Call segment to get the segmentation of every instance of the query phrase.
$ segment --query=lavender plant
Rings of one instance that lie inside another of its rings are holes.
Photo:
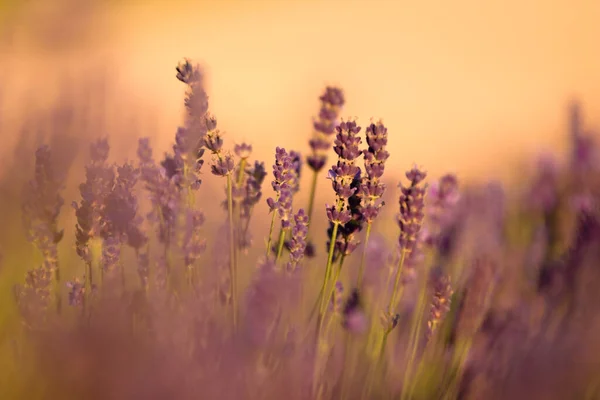
[[[197,398],[199,391],[207,398],[256,399],[433,399],[534,398],[579,399],[594,392],[598,366],[597,324],[600,245],[600,171],[592,133],[585,129],[579,111],[571,110],[571,159],[565,165],[545,160],[525,183],[525,196],[512,200],[512,188],[493,183],[475,185],[448,173],[426,185],[427,174],[416,166],[405,173],[408,183],[400,185],[397,237],[387,239],[380,213],[386,188],[382,180],[388,158],[387,127],[379,120],[364,129],[366,146],[362,148],[361,128],[352,120],[337,122],[345,99],[341,88],[326,87],[307,156],[277,146],[271,183],[275,194],[265,201],[271,216],[265,256],[250,236],[263,220],[251,217],[264,206],[262,185],[267,175],[264,162],[252,159],[254,143],[237,143],[229,152],[209,106],[203,71],[187,59],[177,66],[177,79],[186,85],[184,120],[175,133],[170,151],[157,158],[148,138],[138,139],[137,163],[109,161],[109,140],[95,137],[85,158],[85,181],[79,187],[79,199],[74,204],[75,234],[60,230],[63,197],[70,197],[66,177],[57,176],[55,149],[45,144],[36,151],[34,175],[23,190],[22,221],[28,240],[41,252],[42,266],[27,270],[24,281],[13,292],[22,325],[0,336],[0,345],[6,337],[21,335],[23,342],[12,347],[15,367],[0,366],[0,377],[13,370],[12,381],[26,383],[2,398]],[[314,218],[316,186],[330,180],[336,201],[325,207],[328,231],[309,230]],[[295,208],[294,196],[300,194],[303,159],[312,172],[308,208]],[[2,279],[18,257],[17,250],[3,244]],[[59,243],[73,240],[79,260],[65,257]],[[319,177],[332,149],[338,158],[326,177]],[[325,245],[327,258],[313,257],[312,243]],[[225,201],[216,200],[213,183],[225,186]],[[203,176],[204,154],[210,154],[210,174]],[[312,310],[318,316],[316,333],[309,317]],[[68,295],[61,309],[61,288]],[[43,388],[43,394],[36,397],[33,387]],[[562,365],[577,371],[569,376]],[[322,274],[322,281],[313,281],[314,274]],[[225,208],[226,216],[212,211]],[[204,250],[209,242],[213,253]]]

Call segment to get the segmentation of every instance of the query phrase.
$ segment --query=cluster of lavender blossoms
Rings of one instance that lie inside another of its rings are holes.
[[[47,146],[42,146],[36,151],[34,176],[24,188],[23,193],[22,218],[28,241],[36,246],[43,258],[42,266],[28,272],[25,287],[15,286],[15,295],[22,314],[27,315],[26,320],[30,325],[45,311],[51,301],[50,291],[52,284],[52,276],[54,276],[59,290],[55,297],[57,313],[61,313],[60,282],[61,278],[58,260],[58,244],[62,240],[64,232],[58,228],[58,218],[64,202],[60,192],[63,187],[62,178],[57,175],[53,167],[51,149]]]
[[[340,124],[337,128],[337,133],[333,148],[338,157],[336,165],[332,166],[329,172],[329,178],[332,182],[333,189],[337,197],[334,205],[327,207],[327,215],[331,225],[328,232],[329,238],[327,248],[331,248],[331,242],[335,243],[334,252],[330,254],[333,261],[337,260],[340,256],[344,257],[350,255],[359,244],[356,235],[362,228],[363,220],[361,213],[361,200],[358,193],[361,182],[361,169],[356,163],[357,158],[363,154],[359,147],[362,141],[359,135],[361,128],[353,121],[347,121]]]
[[[420,233],[423,225],[425,204],[425,197],[427,190],[427,185],[422,184],[426,177],[426,173],[415,166],[405,174],[410,183],[408,186],[400,184],[401,194],[399,200],[399,212],[397,218],[397,222],[400,229],[400,234],[398,240],[399,258],[400,267],[397,273],[402,275],[402,279],[406,283],[414,279],[415,273],[415,268],[422,260],[423,255],[422,250],[422,243],[420,240]]]
[[[277,261],[281,257],[286,241],[286,235],[292,226],[293,212],[293,195],[298,191],[299,181],[300,166],[298,157],[294,157],[294,152],[288,153],[284,148],[276,147],[275,162],[273,166],[273,176],[272,187],[275,193],[275,198],[267,198],[267,204],[271,213],[273,213],[267,246],[267,256],[271,250],[275,250]],[[275,249],[271,248],[273,230],[276,214],[280,221],[280,235]]]
[[[362,217],[367,224],[371,224],[377,217],[381,208],[384,204],[381,200],[385,192],[386,186],[381,180],[384,173],[385,163],[390,154],[386,149],[388,137],[386,128],[380,120],[377,124],[372,123],[366,129],[366,140],[368,148],[363,151],[364,157],[364,167],[365,175],[363,176],[359,191],[360,196],[362,200],[361,209]]]
[[[282,229],[287,229],[291,226],[292,204],[294,189],[298,184],[298,176],[293,163],[293,159],[284,148],[277,147],[275,157],[275,163],[273,166],[273,173],[274,179],[272,182],[272,187],[276,195],[275,199],[271,198],[267,199],[267,203],[271,212],[276,212],[281,222]]]
[[[22,222],[28,240],[37,250],[32,257],[44,260],[25,272],[24,282],[13,287],[21,324],[10,347],[16,363],[3,365],[0,381],[28,387],[8,392],[10,398],[148,398],[196,398],[200,387],[206,398],[307,400],[312,399],[479,399],[497,396],[525,398],[600,398],[596,368],[582,369],[568,390],[550,388],[549,367],[540,380],[544,396],[528,391],[535,381],[529,374],[539,364],[598,365],[597,349],[600,275],[597,266],[600,255],[600,172],[596,143],[589,133],[583,134],[578,108],[572,109],[572,160],[562,167],[552,158],[542,158],[525,191],[526,197],[509,206],[503,187],[496,182],[471,186],[449,173],[427,185],[427,173],[415,165],[399,183],[397,233],[371,232],[379,227],[387,188],[384,182],[388,153],[388,126],[373,120],[364,130],[353,120],[339,120],[345,101],[343,90],[328,86],[320,98],[321,106],[307,154],[276,147],[271,185],[275,195],[264,200],[265,163],[253,159],[253,146],[246,142],[229,145],[210,110],[201,69],[187,60],[176,66],[177,79],[186,85],[184,119],[166,153],[157,157],[148,138],[139,138],[136,162],[113,163],[107,138],[93,138],[85,164],[85,177],[74,205],[76,262],[59,257],[59,245],[65,240],[59,216],[63,206],[63,177],[58,175],[49,145],[37,148],[33,177],[23,189]],[[322,217],[327,229],[311,232],[316,187],[332,150],[336,159],[322,182],[330,182],[336,199],[326,206]],[[252,231],[259,222],[251,219],[266,204],[272,217],[265,250],[253,242]],[[308,208],[296,207],[305,162],[313,173]],[[323,282],[312,281],[320,271],[312,242],[327,250]],[[206,154],[209,159],[208,185],[201,183]],[[66,282],[60,277],[66,273],[75,276]]]

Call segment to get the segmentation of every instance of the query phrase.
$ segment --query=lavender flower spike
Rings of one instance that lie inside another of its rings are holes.
[[[302,260],[307,245],[306,238],[308,231],[308,217],[302,208],[294,216],[295,225],[292,229],[292,236],[290,250],[290,260],[288,264],[288,270],[293,271]]]

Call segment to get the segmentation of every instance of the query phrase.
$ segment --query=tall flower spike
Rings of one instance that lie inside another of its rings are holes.
[[[357,244],[352,234],[360,229],[360,221],[357,204],[355,202],[361,171],[356,164],[356,159],[362,154],[359,148],[361,141],[359,134],[362,128],[353,121],[347,121],[340,124],[336,129],[337,133],[333,151],[339,156],[336,165],[332,166],[329,172],[329,178],[332,182],[332,186],[336,194],[336,200],[333,206],[326,205],[326,210],[330,225],[328,232],[329,239],[327,243],[328,253],[324,279],[319,299],[319,316],[317,322],[317,330],[320,331],[326,310],[326,306],[333,294],[333,284],[341,272],[342,262],[337,270],[335,277],[333,271],[333,262],[340,255],[348,255],[356,248]]]
[[[252,167],[246,168],[245,173],[247,175],[244,182],[243,193],[243,197],[241,205],[241,221],[242,227],[240,235],[238,239],[240,249],[244,250],[250,247],[252,241],[250,232],[249,231],[252,212],[255,206],[260,200],[262,196],[262,185],[267,174],[265,170],[264,163],[256,161]]]
[[[320,98],[321,103],[321,107],[318,118],[313,121],[314,132],[309,144],[311,151],[306,160],[308,166],[312,171],[312,180],[307,211],[309,222],[312,221],[317,187],[318,175],[327,163],[328,155],[339,116],[345,102],[342,90],[338,88],[328,86],[323,94]],[[309,258],[314,256],[315,250],[313,243],[309,241],[306,248],[306,254]]]
[[[152,205],[152,210],[147,216],[148,220],[158,225],[158,236],[161,243],[168,244],[174,232],[176,219],[180,204],[180,194],[175,182],[169,178],[167,172],[156,165],[153,158],[152,150],[148,138],[140,138],[138,144],[138,148],[137,152],[139,160],[140,172],[140,178],[149,194]]]
[[[395,273],[394,285],[387,312],[392,316],[394,312],[400,297],[400,284],[405,283],[413,278],[416,265],[420,263],[422,258],[421,245],[417,242],[421,238],[420,233],[424,217],[424,202],[427,186],[422,184],[426,177],[426,173],[415,166],[412,169],[406,172],[406,177],[410,182],[410,186],[405,186],[400,183],[401,194],[399,198],[399,207],[400,211],[397,218],[400,232],[398,242],[398,258],[395,263],[397,266]]]
[[[443,320],[450,309],[450,304],[453,291],[451,283],[450,285],[450,280],[448,276],[441,274],[434,278],[434,296],[431,304],[428,322],[427,323],[428,330],[427,331],[427,339],[429,340],[435,332]]]
[[[361,212],[365,222],[370,223],[377,217],[380,209],[383,205],[381,199],[387,186],[381,182],[384,171],[385,163],[389,156],[389,152],[385,149],[387,144],[387,129],[381,121],[376,124],[371,124],[366,130],[366,140],[368,145],[367,149],[363,151],[364,156],[365,176],[363,177],[359,191],[362,202]]]
[[[307,158],[307,164],[313,171],[318,172],[324,167],[327,161],[327,153],[331,146],[331,137],[335,132],[336,123],[342,108],[345,102],[344,95],[341,89],[334,87],[327,87],[324,93],[320,98],[321,103],[321,107],[318,118],[314,120],[313,125],[315,133],[309,144],[311,149],[311,153]]]
[[[292,190],[297,184],[297,178],[292,159],[285,149],[277,147],[275,164],[273,166],[273,173],[274,179],[272,183],[272,187],[276,194],[276,199],[270,198],[267,201],[270,209],[277,212],[281,220],[282,228],[286,229],[290,227],[291,223],[292,201]]]
[[[367,230],[365,240],[365,245],[358,274],[357,285],[361,288],[363,279],[366,259],[366,249],[370,236],[373,221],[378,216],[380,208],[385,204],[381,199],[387,186],[381,180],[384,172],[385,162],[389,158],[389,154],[385,148],[387,144],[387,129],[380,120],[377,124],[371,123],[366,130],[366,140],[368,148],[363,151],[364,159],[365,174],[361,179],[358,196],[361,202],[358,205],[362,222],[367,224]]]
[[[306,244],[306,238],[308,231],[308,218],[303,209],[300,209],[294,216],[295,225],[292,229],[292,235],[290,249],[290,260],[288,264],[288,270],[293,271],[301,261],[304,255]]]
[[[24,200],[22,207],[23,225],[27,232],[27,239],[34,244],[42,254],[44,261],[43,267],[53,272],[57,283],[60,288],[60,274],[58,260],[58,243],[63,239],[63,230],[58,229],[58,218],[64,202],[60,193],[63,187],[62,180],[56,176],[52,163],[51,151],[48,146],[42,146],[37,149],[35,157],[35,173],[33,179],[29,181],[24,189],[23,196]],[[60,313],[62,304],[60,290],[56,291],[56,311]]]
[[[276,211],[281,222],[281,226],[276,248],[276,261],[280,258],[284,247],[286,234],[291,226],[293,190],[298,184],[298,176],[291,156],[285,149],[276,147],[275,163],[273,169],[274,180],[272,182],[272,187],[276,194],[276,199],[270,198],[266,200],[271,212]],[[267,256],[269,255],[273,241],[273,233],[275,221],[275,213],[272,216],[267,245]]]
[[[337,130],[334,150],[338,156],[338,162],[329,170],[329,179],[331,179],[333,188],[337,196],[336,204],[327,208],[327,214],[330,221],[330,227],[328,231],[329,239],[336,242],[333,260],[337,259],[340,255],[350,255],[358,244],[355,235],[362,227],[363,220],[360,211],[361,201],[358,194],[361,178],[361,169],[356,164],[356,160],[362,153],[359,148],[362,139],[358,136],[361,129],[354,121],[341,122]],[[337,233],[333,239],[333,225],[337,223]],[[326,245],[329,247],[331,242]]]
[[[457,212],[457,206],[460,196],[458,185],[458,181],[455,175],[449,174],[443,176],[429,187],[427,196],[428,200],[426,208],[427,218],[427,222],[424,228],[421,232],[422,239],[428,245],[436,248],[443,247],[445,232],[451,226],[455,219]]]
[[[410,184],[407,188],[400,183],[401,193],[399,201],[400,211],[398,217],[398,224],[400,229],[399,246],[405,252],[410,253],[414,250],[424,217],[424,202],[427,186],[420,183],[426,178],[426,173],[420,170],[416,166],[406,173],[406,177],[410,180]]]

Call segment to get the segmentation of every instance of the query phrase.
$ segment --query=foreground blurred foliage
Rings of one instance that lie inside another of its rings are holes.
[[[227,144],[210,110],[201,69],[186,60],[177,66],[177,79],[186,85],[186,119],[177,130],[171,152],[156,160],[149,138],[139,138],[136,161],[112,162],[110,143],[90,125],[94,138],[85,154],[85,174],[76,194],[68,188],[66,176],[84,136],[69,135],[72,119],[68,106],[51,116],[55,132],[31,155],[24,139],[10,167],[16,174],[2,180],[2,232],[0,340],[0,397],[8,399],[332,399],[600,399],[599,282],[600,243],[600,163],[593,134],[585,130],[578,105],[571,106],[570,153],[566,164],[549,154],[541,157],[535,170],[509,191],[496,181],[472,186],[449,174],[432,180],[419,166],[409,166],[393,203],[384,179],[388,130],[381,120],[362,127],[354,120],[340,119],[346,99],[341,89],[328,86],[322,95],[307,155],[277,147],[271,175],[263,162],[253,160],[251,144]],[[329,179],[336,199],[325,207],[315,202],[318,180]],[[251,217],[266,204],[272,218],[266,223]],[[394,230],[385,229],[386,208],[397,214]],[[301,189],[310,193],[306,210],[295,203]],[[269,224],[265,241],[252,239],[256,228]],[[273,189],[273,197],[262,198],[266,176]],[[311,176],[308,190],[299,185],[302,173]],[[62,227],[73,218],[76,222],[74,236]],[[29,174],[22,191],[18,177],[24,170]],[[205,181],[213,181],[225,188],[215,192]]]

